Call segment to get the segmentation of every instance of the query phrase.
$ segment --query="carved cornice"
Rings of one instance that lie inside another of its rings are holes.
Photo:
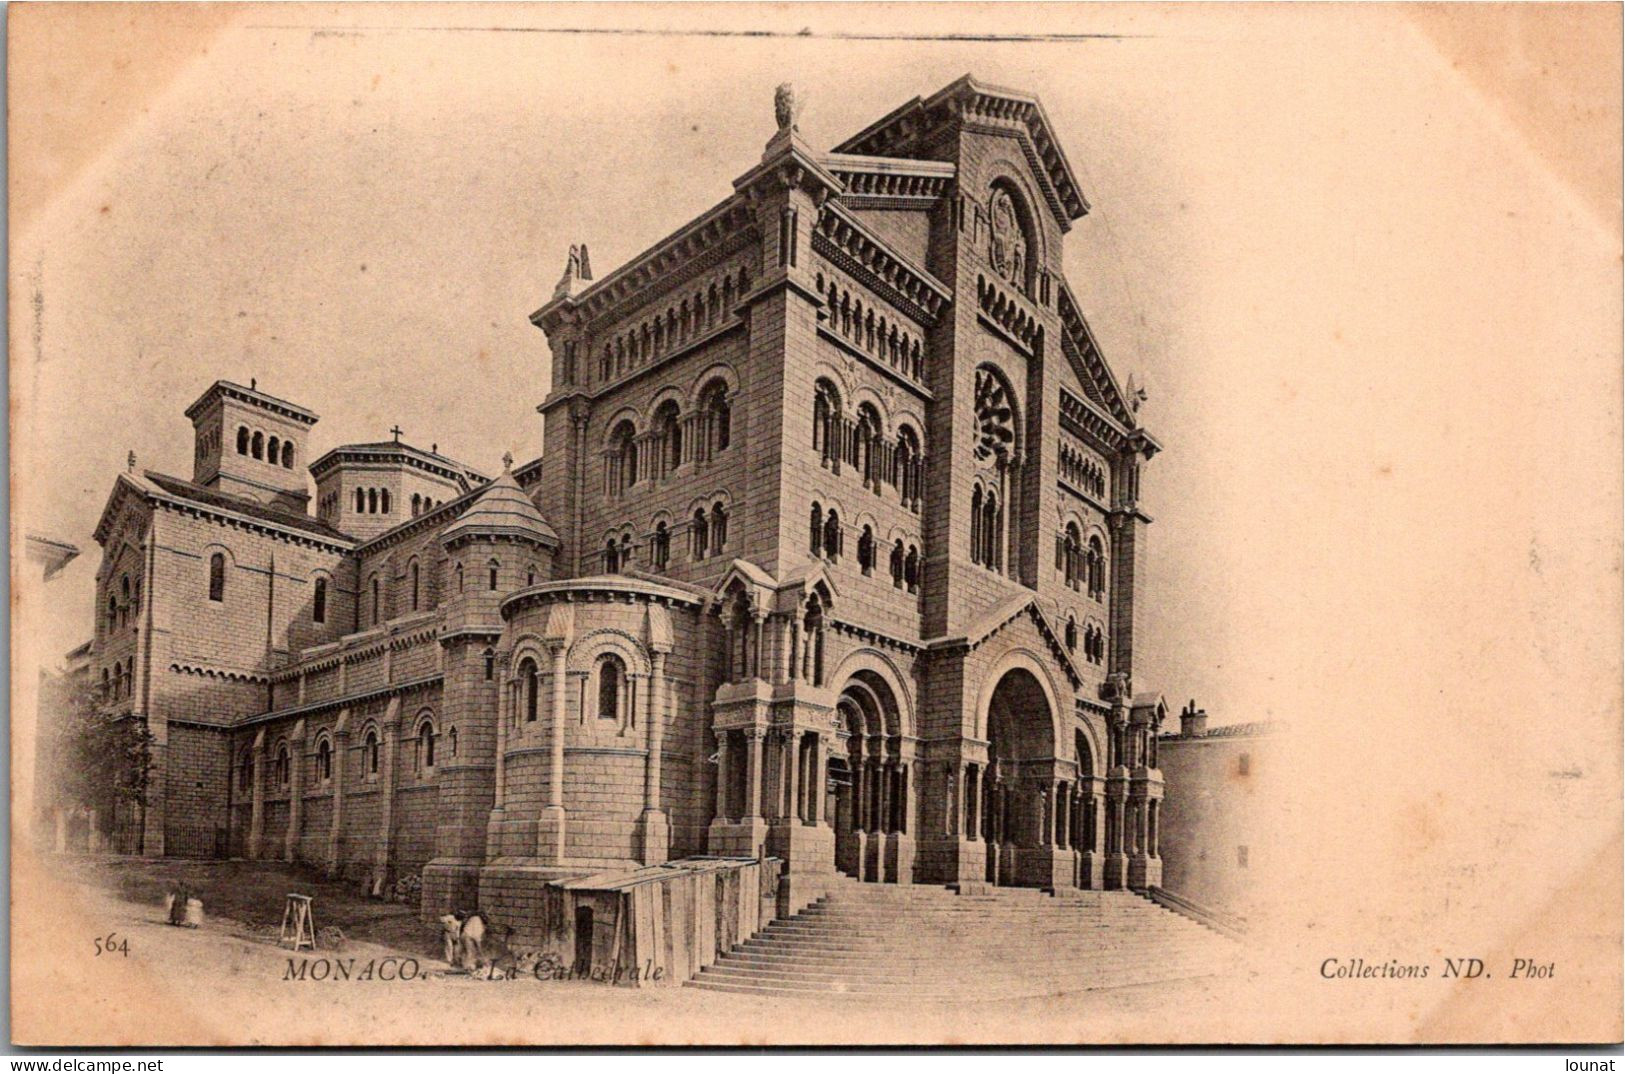
[[[977,294],[979,309],[983,315],[1031,356],[1036,354],[1042,339],[1042,327],[1036,316],[1024,300],[980,273],[977,278]]]
[[[754,228],[754,216],[743,197],[736,194],[687,224],[574,297],[565,296],[552,300],[531,315],[530,321],[545,332],[551,333],[569,312],[578,323],[594,321],[629,303],[640,301],[647,290],[657,284],[665,286],[672,273],[688,270],[701,254],[711,251],[730,238]]]
[[[1106,361],[1068,284],[1062,278],[1058,292],[1057,310],[1060,315],[1063,329],[1063,351],[1069,345],[1074,349],[1067,356],[1080,363],[1086,375],[1082,379],[1098,391],[1101,397],[1099,401],[1117,422],[1127,429],[1132,429],[1138,424],[1121,388]]]
[[[952,301],[951,291],[924,270],[912,265],[837,203],[826,203],[819,215],[813,235],[813,249],[906,314],[923,325],[934,325]]]
[[[179,660],[169,664],[169,670],[178,673],[226,681],[262,684],[271,682],[273,677],[261,672],[239,669],[224,668],[185,660]]]
[[[1035,175],[1039,177],[1045,199],[1064,231],[1076,219],[1086,214],[1089,208],[1041,103],[1029,94],[979,83],[968,74],[925,100],[917,97],[836,147],[835,153],[883,155],[917,147],[942,126],[956,121],[967,129],[1016,138]]]
[[[437,673],[407,682],[388,684],[353,694],[311,702],[285,709],[259,714],[233,726],[247,727],[336,707],[353,706],[387,697],[396,697],[443,682],[443,674]]]

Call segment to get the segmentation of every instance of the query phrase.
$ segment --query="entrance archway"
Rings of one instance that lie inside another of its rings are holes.
[[[998,681],[988,702],[987,721],[989,762],[982,776],[982,833],[987,847],[986,880],[999,885],[1018,885],[1023,851],[1049,850],[1053,822],[1052,779],[1055,758],[1054,719],[1047,692],[1031,670],[1017,666],[1006,671]]]
[[[846,749],[845,767],[849,774],[846,786],[838,786],[835,824],[837,869],[865,881],[898,881],[900,871],[907,867],[907,855],[898,855],[909,825],[910,758],[904,754],[903,731],[898,700],[889,683],[875,670],[860,668],[846,681],[837,703]]]

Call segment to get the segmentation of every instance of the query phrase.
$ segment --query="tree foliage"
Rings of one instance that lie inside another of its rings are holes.
[[[44,801],[53,806],[91,808],[104,817],[113,817],[116,805],[144,803],[153,768],[152,753],[153,737],[144,720],[113,709],[89,679],[81,683],[59,682],[48,691],[41,731],[45,738],[40,776],[44,783]]]

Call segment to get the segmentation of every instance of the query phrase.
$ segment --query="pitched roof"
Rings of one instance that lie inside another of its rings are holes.
[[[310,471],[318,479],[345,455],[393,456],[409,465],[434,472],[458,481],[466,488],[488,480],[487,476],[474,468],[435,451],[428,451],[400,441],[381,441],[340,445],[328,451],[311,464]]]
[[[228,511],[251,518],[348,544],[354,543],[354,538],[314,517],[264,504],[254,500],[207,488],[176,477],[149,470],[142,474],[149,484],[165,495],[204,507]]]
[[[447,543],[460,537],[497,535],[527,538],[553,547],[559,544],[558,536],[514,478],[510,469],[506,470],[482,490],[471,506],[441,533],[441,542]]]

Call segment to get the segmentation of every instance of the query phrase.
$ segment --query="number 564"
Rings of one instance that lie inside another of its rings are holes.
[[[96,937],[95,942],[95,953],[98,958],[104,954],[117,953],[128,958],[129,948],[128,938],[121,938],[115,933],[110,933],[105,937]]]

